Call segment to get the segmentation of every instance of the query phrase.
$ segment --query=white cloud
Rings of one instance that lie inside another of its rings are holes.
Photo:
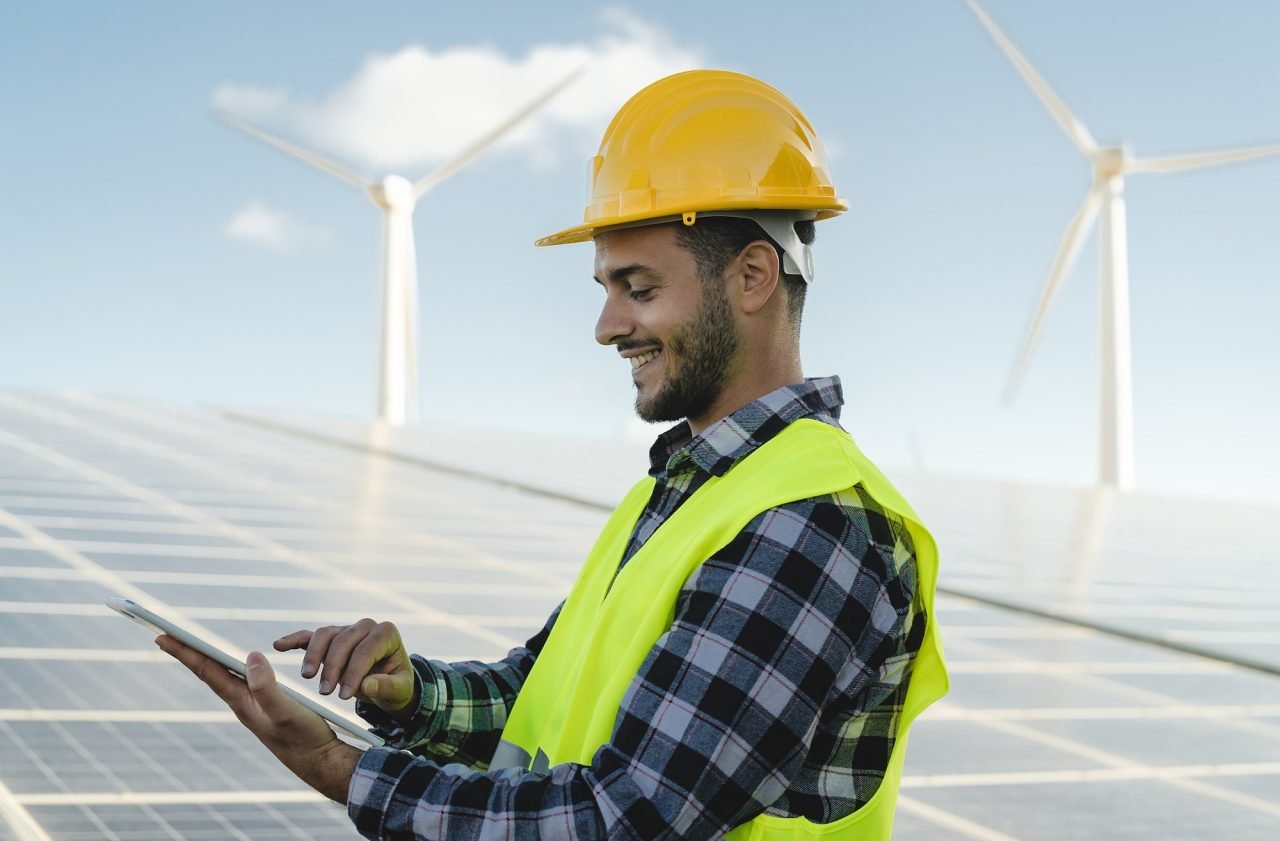
[[[412,177],[452,157],[579,66],[588,68],[584,76],[502,140],[501,146],[527,146],[545,161],[548,134],[557,129],[588,131],[597,138],[616,109],[637,90],[657,78],[702,64],[697,49],[676,44],[668,34],[620,10],[607,10],[601,17],[606,31],[592,43],[538,44],[519,57],[508,56],[490,45],[455,46],[435,52],[418,45],[407,46],[395,53],[369,56],[351,79],[315,102],[291,97],[283,89],[222,85],[214,92],[214,105],[240,114],[290,128],[293,133],[329,153],[375,170],[408,169],[400,174]]]
[[[320,243],[324,240],[323,234],[306,228],[285,212],[274,210],[256,200],[233,214],[224,227],[224,233],[230,238],[279,252],[291,252],[301,245]]]

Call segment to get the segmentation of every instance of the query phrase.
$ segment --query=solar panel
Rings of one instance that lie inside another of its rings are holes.
[[[584,465],[557,472],[574,448],[534,446],[514,435],[477,454],[474,437],[399,433],[382,439],[400,458],[370,453],[368,429],[313,423],[291,434],[214,414],[105,399],[0,391],[0,839],[355,839],[342,808],[323,800],[284,771],[197,681],[150,646],[139,630],[101,605],[103,595],[144,596],[233,647],[262,649],[284,631],[371,616],[396,621],[411,649],[442,659],[493,658],[535,631],[564,593],[603,520],[608,497],[643,470],[642,453],[590,445],[595,479],[574,484]],[[1082,493],[919,481],[902,483],[943,542],[947,594],[938,603],[954,688],[914,729],[895,836],[900,839],[1275,838],[1280,831],[1280,677],[1225,661],[1232,657],[1278,664],[1277,573],[1267,567],[1266,516],[1253,511],[1168,500],[1117,498],[1083,535],[1071,530],[1091,516]],[[1223,655],[1203,658],[1024,612],[1038,611],[1175,643],[1186,633]],[[1203,579],[1210,543],[1215,574],[1235,571],[1243,583]],[[283,674],[296,677],[299,657],[271,654]]]

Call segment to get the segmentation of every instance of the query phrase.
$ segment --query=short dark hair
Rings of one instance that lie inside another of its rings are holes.
[[[694,256],[700,280],[705,283],[719,281],[729,263],[751,242],[764,240],[772,244],[779,257],[780,275],[786,291],[788,315],[794,327],[799,327],[808,285],[800,275],[785,274],[782,249],[754,220],[736,217],[699,216],[693,225],[688,226],[676,221],[677,242]],[[803,244],[810,245],[815,239],[814,221],[806,220],[795,223],[797,235]]]

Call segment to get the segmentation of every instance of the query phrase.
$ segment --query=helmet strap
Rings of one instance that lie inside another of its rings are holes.
[[[696,216],[745,218],[756,222],[783,252],[783,274],[799,275],[807,284],[812,284],[814,276],[814,266],[811,246],[801,242],[794,225],[801,221],[811,221],[817,217],[816,211],[716,211],[697,212]],[[685,225],[692,224],[689,218],[695,214],[685,213]]]

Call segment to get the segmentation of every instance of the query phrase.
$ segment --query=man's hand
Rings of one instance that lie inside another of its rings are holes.
[[[306,649],[301,672],[304,679],[320,674],[319,692],[327,695],[337,689],[340,699],[353,697],[373,704],[402,722],[407,722],[415,712],[415,682],[412,664],[395,625],[389,622],[376,623],[371,619],[363,619],[353,625],[323,627],[314,631],[300,630],[276,640],[273,647],[279,651]]]
[[[247,656],[247,680],[242,680],[211,659],[166,634],[155,638],[160,648],[184,664],[228,705],[241,723],[255,735],[279,760],[302,780],[336,802],[345,804],[351,777],[359,760],[360,751],[340,741],[322,718],[294,701],[281,690],[270,665],[261,653],[253,652]]]

